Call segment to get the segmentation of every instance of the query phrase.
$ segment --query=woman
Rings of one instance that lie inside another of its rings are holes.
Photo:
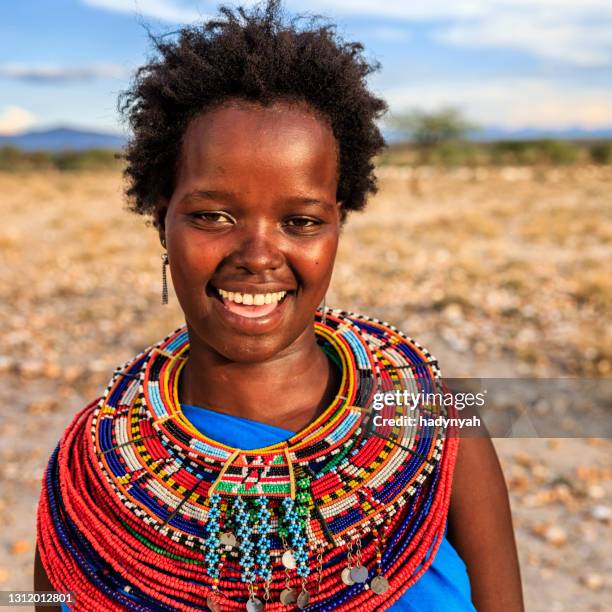
[[[375,123],[386,106],[368,91],[364,79],[374,68],[362,58],[360,45],[341,43],[328,25],[304,30],[283,21],[277,1],[260,10],[222,10],[223,19],[181,31],[177,41],[158,41],[159,56],[140,70],[123,106],[133,129],[126,172],[133,211],[152,216],[164,250],[164,298],[166,264],[187,324],[116,370],[105,393],[77,415],[48,463],[39,508],[35,588],[73,592],[72,610],[234,610],[289,609],[522,610],[520,581],[505,484],[489,439],[463,440],[459,454],[457,436],[440,426],[394,424],[393,419],[408,412],[400,400],[381,401],[380,393],[407,390],[428,393],[441,389],[440,372],[428,351],[390,326],[365,317],[323,307],[343,220],[350,211],[361,209],[375,188],[372,159],[384,144]],[[453,416],[454,409],[422,404],[414,414]]]

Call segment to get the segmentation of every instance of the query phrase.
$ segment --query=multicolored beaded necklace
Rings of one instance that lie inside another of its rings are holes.
[[[316,315],[315,332],[321,348],[340,366],[343,378],[336,398],[318,419],[282,443],[250,451],[226,446],[202,434],[183,416],[178,397],[178,378],[190,352],[187,328],[179,329],[116,369],[104,395],[77,414],[50,459],[44,480],[38,515],[38,543],[42,562],[54,588],[76,593],[76,610],[296,610],[385,610],[413,584],[430,565],[444,535],[458,438],[435,425],[400,425],[402,415],[453,416],[454,409],[438,405],[371,407],[375,393],[399,390],[427,393],[441,392],[442,382],[437,362],[425,348],[387,324],[363,316],[329,309]]]

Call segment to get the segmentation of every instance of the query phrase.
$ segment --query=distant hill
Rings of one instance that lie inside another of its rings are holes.
[[[55,152],[65,150],[112,149],[120,149],[125,145],[126,139],[120,135],[109,133],[82,130],[66,127],[58,127],[53,129],[28,131],[13,135],[0,135],[0,147],[11,145],[25,151],[43,150]]]
[[[504,140],[515,140],[519,141],[526,140],[548,139],[555,140],[607,140],[612,139],[612,127],[591,130],[580,128],[553,129],[551,130],[535,128],[513,129],[509,129],[492,126],[485,126],[470,135],[470,140],[481,142],[488,142]],[[383,134],[389,143],[396,143],[406,140],[404,135],[393,129],[387,129],[383,128]]]
[[[532,128],[516,129],[512,130],[489,126],[482,129],[474,133],[473,139],[480,141],[513,140],[532,140],[541,139],[564,140],[593,140],[612,139],[612,127],[597,129],[586,129],[578,127],[573,127],[562,129],[550,129]]]
[[[126,144],[126,138],[122,135],[105,132],[99,132],[66,127],[57,127],[52,129],[27,131],[13,135],[0,135],[0,147],[11,145],[25,151],[32,151],[41,150],[55,152],[66,150],[108,149],[119,150]],[[472,134],[471,140],[478,141],[550,139],[567,140],[589,140],[612,139],[612,127],[592,130],[573,128],[553,130],[547,130],[531,128],[516,130],[510,130],[493,126],[487,126]],[[403,135],[392,129],[383,128],[383,133],[388,142],[393,143],[405,140]]]

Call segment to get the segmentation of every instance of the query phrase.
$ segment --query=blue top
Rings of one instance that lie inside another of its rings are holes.
[[[458,612],[475,611],[471,598],[470,583],[465,564],[447,539],[445,534],[432,564],[417,582],[395,603],[388,609],[394,612]],[[294,432],[240,417],[219,413],[208,409],[187,404],[182,404],[183,415],[195,428],[205,435],[221,443],[246,450],[272,445],[288,439]],[[68,606],[62,603],[62,612],[71,610]]]

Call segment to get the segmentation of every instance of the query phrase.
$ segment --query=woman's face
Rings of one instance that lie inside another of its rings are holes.
[[[232,361],[255,362],[271,358],[311,334],[314,311],[323,299],[330,281],[339,236],[340,212],[336,197],[338,178],[337,143],[330,127],[305,107],[278,102],[269,107],[243,102],[235,102],[204,113],[193,120],[186,130],[174,192],[168,204],[160,206],[161,234],[166,242],[174,288],[190,329],[190,343],[202,343]]]

